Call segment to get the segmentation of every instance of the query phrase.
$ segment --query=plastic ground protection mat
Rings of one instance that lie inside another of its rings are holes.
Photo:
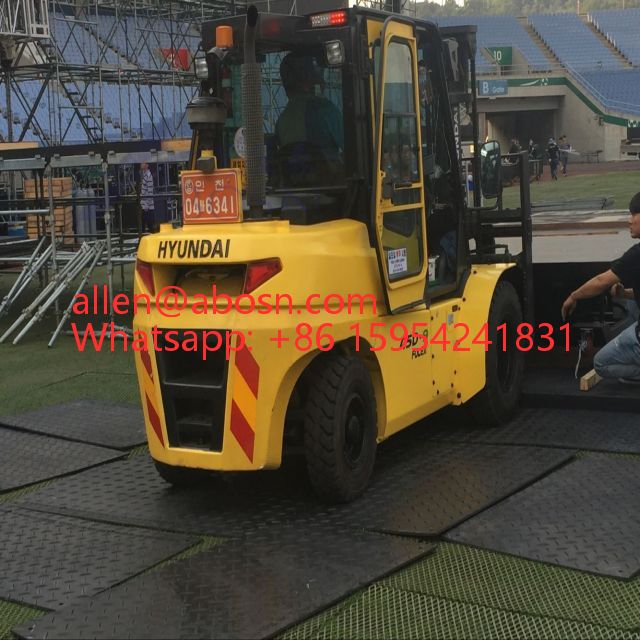
[[[559,618],[629,631],[640,629],[640,578],[628,581],[573,570],[457,544],[441,543],[432,555],[390,576],[384,583],[388,587],[461,602],[528,615]]]
[[[81,400],[77,401],[45,407],[36,410],[9,416],[0,416],[0,424],[13,428],[40,433],[70,440],[126,450],[146,442],[143,412],[140,408],[134,405],[123,405],[93,400]]]
[[[640,571],[640,512],[637,507],[640,493],[640,460],[594,455],[580,459],[470,520],[447,534],[450,540],[544,562],[620,578],[631,578]]]
[[[329,606],[357,590],[432,551],[433,546],[418,541],[372,533],[340,530],[320,526],[303,528],[285,527],[268,528],[131,580],[113,589],[17,628],[13,631],[23,638],[114,638],[265,638],[273,635]]]
[[[380,584],[375,584],[359,595],[283,634],[280,640],[332,640],[336,638],[365,640],[397,638],[418,640],[427,639],[442,640],[468,638],[494,640],[521,638],[548,640],[567,639],[617,639],[640,640],[640,634],[591,624],[549,617],[533,616],[389,588]]]
[[[617,411],[640,412],[640,388],[636,385],[624,385],[616,379],[604,379],[587,392],[581,391],[579,387],[579,380],[575,378],[573,368],[555,368],[553,369],[533,369],[527,372],[523,390],[523,402],[526,406],[535,407],[563,408],[570,407],[577,409],[592,409],[613,412]]]
[[[307,483],[304,467],[296,466],[274,472],[228,475],[196,488],[172,488],[160,479],[149,458],[141,456],[58,481],[18,499],[17,503],[36,509],[103,521],[219,536],[237,535],[266,525],[320,521],[342,526],[423,536],[434,536],[541,477],[571,458],[572,454],[562,450],[526,447],[503,447],[492,445],[455,445],[422,439],[422,444],[408,449],[398,448],[388,451],[377,470],[371,486],[357,502],[345,506],[329,508],[318,503]]]
[[[437,440],[560,447],[584,450],[624,453],[640,453],[640,417],[638,413],[622,412],[613,413],[595,410],[559,409],[530,409],[522,410],[508,425],[501,427],[491,427],[473,426],[442,418],[443,424],[428,429],[428,436]]]
[[[141,453],[106,468],[97,468],[75,476],[61,479],[16,500],[16,504],[47,512],[59,513],[93,520],[182,532],[218,536],[240,536],[250,531],[270,525],[303,522],[321,513],[322,508],[307,485],[303,469],[287,468],[274,472],[259,472],[248,474],[224,474],[195,487],[172,487],[160,478],[149,455]]]
[[[420,449],[422,454],[410,463],[399,464],[384,480],[373,484],[362,498],[352,505],[329,509],[327,515],[335,523],[398,534],[422,536],[437,536],[462,521],[526,486],[570,460],[574,454],[570,451],[529,447],[507,447],[479,444],[451,444],[431,441],[422,443]]]
[[[58,515],[41,513],[8,506],[0,509],[0,538],[4,542],[0,548],[0,598],[48,609],[58,609],[81,596],[90,596],[133,576],[198,543],[198,538],[160,532],[148,531],[85,521]]]
[[[0,428],[0,491],[6,491],[77,471],[121,458],[124,453],[114,450],[35,434]]]

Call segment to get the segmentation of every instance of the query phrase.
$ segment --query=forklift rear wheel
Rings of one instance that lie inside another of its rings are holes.
[[[304,423],[304,448],[308,471],[313,488],[320,498],[328,502],[339,503],[350,502],[363,493],[370,480],[374,466],[376,449],[377,417],[374,389],[366,366],[356,358],[334,353],[320,357],[311,365]]]
[[[167,483],[177,487],[188,487],[200,484],[209,479],[210,474],[203,470],[172,466],[155,460],[154,463],[158,473]]]
[[[486,383],[484,389],[467,404],[475,423],[485,426],[496,426],[504,424],[514,415],[517,410],[520,399],[524,374],[524,353],[516,347],[517,328],[523,321],[521,302],[512,284],[506,281],[502,281],[497,284],[491,303],[488,320],[490,344],[486,353]],[[502,349],[502,334],[498,334],[497,327],[506,324],[507,350]]]

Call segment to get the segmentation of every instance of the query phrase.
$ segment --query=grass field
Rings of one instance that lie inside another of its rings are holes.
[[[558,181],[551,181],[549,177],[549,169],[545,168],[544,178],[541,182],[532,181],[531,186],[531,199],[533,204],[539,204],[547,202],[554,202],[599,196],[611,196],[616,200],[612,208],[619,209],[626,209],[631,198],[636,192],[640,191],[640,172],[634,162],[628,171],[583,175],[570,175],[566,177],[560,175]],[[505,208],[513,208],[519,205],[520,193],[518,184],[504,189],[503,200]]]
[[[0,345],[0,414],[24,411],[46,405],[82,398],[140,403],[132,353],[124,353],[121,340],[117,342],[113,353],[107,341],[99,354],[91,347],[80,353],[72,336],[60,335],[53,348],[48,348],[47,344],[56,325],[55,316],[52,306],[41,322],[35,325],[19,344],[14,346],[11,342],[15,334],[6,342]],[[23,293],[7,315],[0,319],[0,335],[6,331],[27,304],[34,299],[37,289],[33,285],[28,291]],[[105,318],[71,317],[80,327],[90,320],[99,332]],[[15,276],[0,275],[0,299],[9,289]],[[106,280],[102,269],[95,272],[95,282],[100,283]],[[63,311],[72,296],[69,292],[60,303]],[[121,318],[115,322],[130,326],[132,318]]]

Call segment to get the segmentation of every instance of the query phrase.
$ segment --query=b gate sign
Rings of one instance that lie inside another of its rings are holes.
[[[508,84],[507,80],[478,80],[478,96],[506,96],[508,93]]]
[[[496,62],[498,64],[502,66],[508,66],[512,65],[513,57],[513,49],[511,46],[507,46],[497,47],[493,46],[491,47],[486,47],[486,49]]]

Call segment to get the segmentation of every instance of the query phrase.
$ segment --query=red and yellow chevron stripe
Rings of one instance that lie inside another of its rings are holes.
[[[155,392],[153,378],[153,370],[151,360],[148,351],[143,351],[138,352],[138,356],[147,375],[143,377],[143,384],[145,396],[147,413],[148,419],[155,433],[163,447],[165,446],[160,419],[152,400],[155,396]]]
[[[259,384],[260,367],[248,348],[244,347],[241,351],[236,352],[235,359],[236,372],[232,396],[230,423],[230,430],[249,460],[253,463],[254,453],[257,403]]]

